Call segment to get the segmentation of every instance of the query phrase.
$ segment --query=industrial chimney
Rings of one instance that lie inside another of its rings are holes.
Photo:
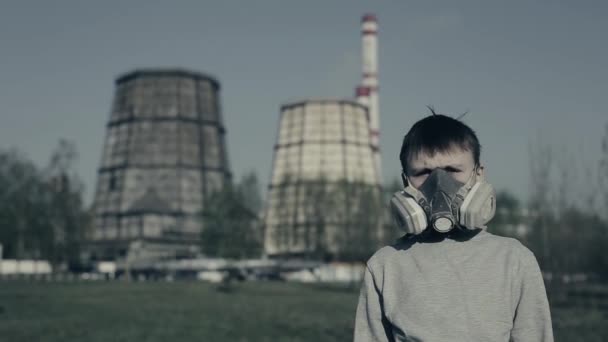
[[[356,94],[357,101],[362,104],[367,105],[369,109],[370,135],[376,169],[376,173],[380,178],[381,183],[381,162],[379,144],[379,111],[378,88],[378,52],[377,29],[378,25],[376,16],[372,14],[365,14],[362,18],[362,85],[357,87]],[[365,93],[368,94],[366,99]]]

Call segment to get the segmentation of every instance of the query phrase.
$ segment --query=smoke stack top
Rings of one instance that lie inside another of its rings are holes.
[[[363,15],[361,21],[364,22],[377,22],[377,18],[375,14],[368,13]]]

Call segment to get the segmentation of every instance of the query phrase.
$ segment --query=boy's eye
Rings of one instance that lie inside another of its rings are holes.
[[[425,175],[429,175],[432,171],[431,169],[424,169],[414,173],[414,176],[417,177],[423,176]],[[448,166],[442,169],[450,173],[458,173],[463,171],[457,168]]]
[[[447,167],[443,169],[446,171],[452,173],[457,173],[462,171],[462,170],[452,167]]]
[[[418,177],[420,176],[427,175],[431,173],[431,170],[429,169],[425,169],[421,170],[415,173],[414,176]]]

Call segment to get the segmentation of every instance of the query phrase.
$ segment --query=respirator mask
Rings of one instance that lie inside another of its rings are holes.
[[[446,171],[441,169],[434,169],[423,184],[417,189],[410,185],[404,177],[405,189],[394,194],[390,202],[391,212],[396,224],[407,233],[416,235],[421,233],[430,226],[439,233],[447,233],[455,227],[472,230],[478,228],[483,228],[493,217],[495,213],[495,192],[492,186],[474,172],[465,184],[456,180]]]

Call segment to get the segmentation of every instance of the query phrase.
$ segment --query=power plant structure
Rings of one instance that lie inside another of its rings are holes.
[[[91,245],[95,258],[115,258],[124,256],[129,245],[134,241],[143,241],[161,245],[195,248],[199,245],[202,226],[200,215],[205,206],[205,199],[215,191],[221,189],[231,178],[220,99],[220,84],[215,78],[198,72],[179,69],[143,69],[126,73],[115,80],[116,88],[100,164],[94,206],[95,210]]]
[[[365,203],[350,201],[354,196],[348,195],[358,191],[359,199],[372,202],[381,197],[381,176],[379,142],[379,133],[377,39],[377,21],[374,15],[367,14],[362,17],[363,73],[362,84],[356,88],[356,99],[310,99],[283,105],[280,110],[280,118],[275,147],[272,173],[268,191],[264,219],[264,251],[266,256],[279,258],[320,256],[326,259],[339,259],[347,255],[355,240],[348,241],[348,236],[355,234],[355,225],[359,225],[357,233],[365,243],[382,239],[381,224],[381,213],[362,213]],[[353,221],[353,215],[364,215],[360,219],[364,221],[375,215],[377,219],[371,218],[371,223],[364,227]],[[366,195],[362,197],[361,188]]]
[[[346,228],[345,215],[340,215],[346,208],[340,204],[327,201],[332,192],[343,182],[362,185],[377,190],[379,185],[374,162],[369,133],[368,112],[367,108],[353,100],[312,99],[283,105],[281,109],[279,131],[275,147],[272,178],[269,187],[265,220],[265,253],[270,256],[304,256],[323,247],[323,254],[341,255],[340,239]]]

